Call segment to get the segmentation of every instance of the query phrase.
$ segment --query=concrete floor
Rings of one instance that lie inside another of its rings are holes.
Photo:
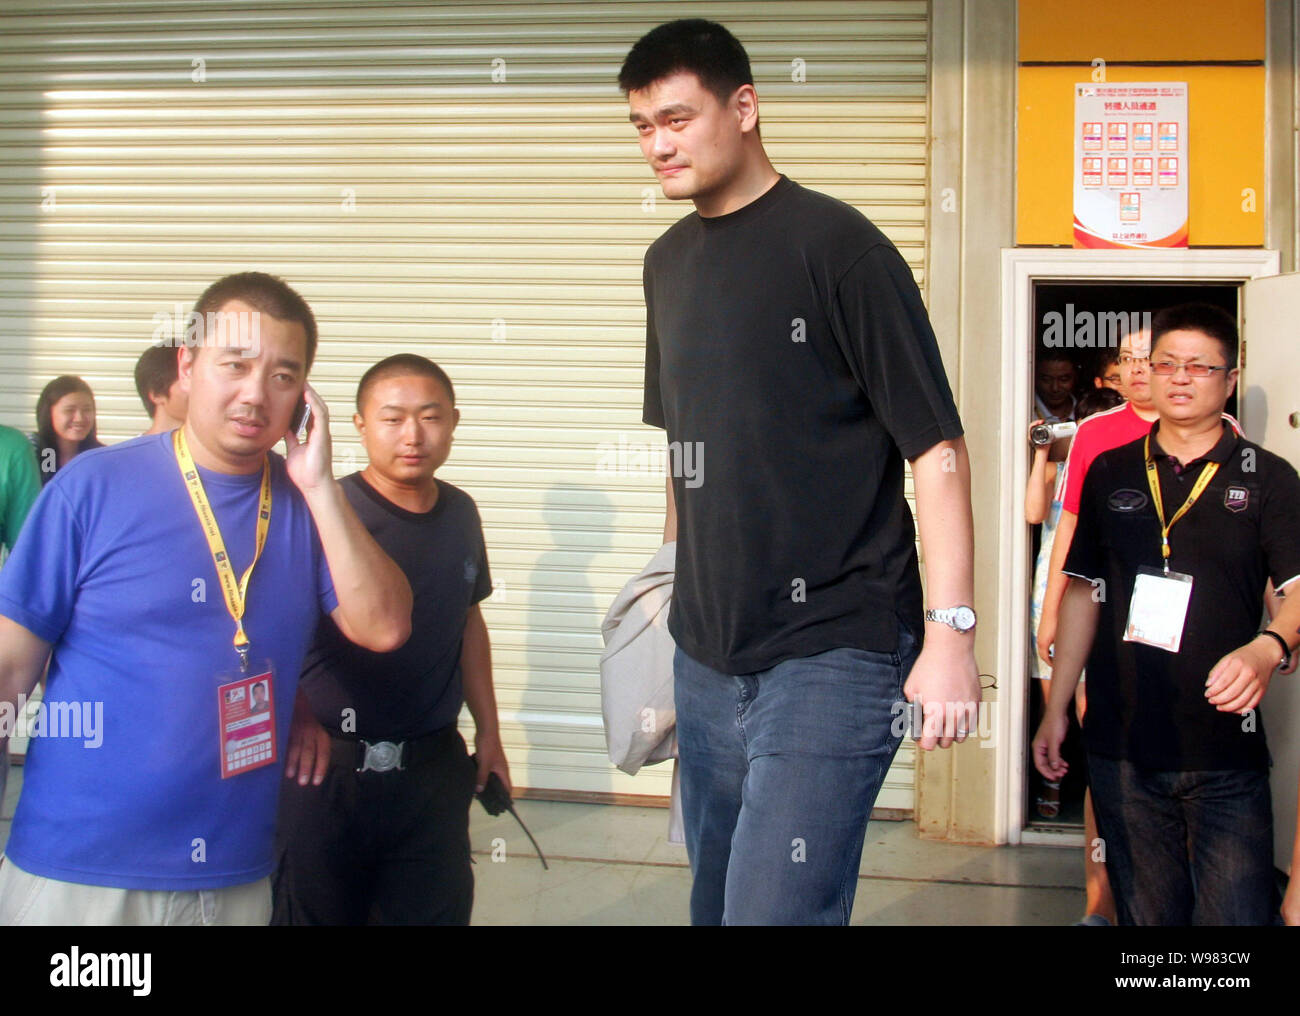
[[[552,869],[544,872],[525,836],[508,814],[492,818],[476,806],[472,812],[471,838],[477,864],[474,923],[485,925],[670,925],[687,923],[690,876],[684,848],[668,843],[666,810],[523,801],[516,808],[546,852]],[[912,822],[872,822],[868,828],[852,920],[854,925],[900,925],[985,924],[1068,925],[1082,915],[1082,859],[1078,850],[1043,847],[974,847],[919,840]],[[493,862],[492,853],[495,840],[504,842],[505,860]]]
[[[667,843],[668,811],[660,809],[523,801],[516,808],[546,853],[551,870],[543,870],[526,837],[508,813],[492,818],[477,804],[472,808],[471,837],[476,865],[474,925],[679,925],[688,923],[690,876],[684,848]],[[912,822],[872,822],[868,829],[852,921],[856,925],[1069,925],[1082,916],[1082,860],[1079,850],[1037,846],[989,848],[947,844],[917,839]],[[10,822],[21,785],[22,767],[13,767],[0,814],[0,849],[7,840]]]

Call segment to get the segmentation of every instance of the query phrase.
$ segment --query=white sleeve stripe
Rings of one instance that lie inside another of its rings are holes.
[[[1284,582],[1279,584],[1275,584],[1274,588],[1275,592],[1279,592],[1288,585],[1300,578],[1300,574],[1293,576]]]

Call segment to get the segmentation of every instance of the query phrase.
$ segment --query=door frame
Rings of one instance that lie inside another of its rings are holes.
[[[1027,610],[1032,576],[1030,531],[1024,522],[1024,497],[1031,455],[1024,434],[1032,412],[1034,331],[1031,320],[1034,282],[1237,282],[1278,274],[1281,260],[1278,251],[1258,249],[1187,249],[1163,251],[1122,251],[1015,248],[1002,251],[1002,312],[1000,450],[1001,503],[999,544],[1008,551],[1000,556],[998,582],[1000,592],[996,674],[1000,676],[995,728],[997,739],[995,826],[998,843],[1082,846],[1082,835],[1026,829],[1023,805],[1028,768],[1026,757],[1027,650],[1029,639]]]

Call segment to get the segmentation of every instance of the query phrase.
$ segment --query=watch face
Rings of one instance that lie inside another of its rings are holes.
[[[969,607],[961,606],[954,609],[952,615],[952,621],[954,626],[961,631],[967,631],[974,627],[976,622],[976,617],[974,611]]]

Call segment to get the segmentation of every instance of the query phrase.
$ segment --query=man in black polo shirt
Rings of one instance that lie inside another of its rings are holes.
[[[693,923],[848,923],[868,816],[903,734],[904,699],[921,700],[927,726],[917,730],[922,748],[947,747],[973,729],[980,692],[974,657],[973,564],[969,466],[961,425],[912,271],[890,241],[856,209],[779,175],[767,158],[758,132],[758,103],[748,59],[741,44],[720,24],[694,19],[661,25],[636,42],[618,76],[643,153],[669,199],[690,199],[696,207],[653,244],[644,261],[647,331],[643,420],[665,430],[677,463],[668,490],[666,540],[677,539],[676,576],[668,627],[677,644],[674,673],[684,826],[693,875],[691,916]],[[931,612],[924,612],[911,515],[903,496],[906,459],[912,465]]]
[[[1237,380],[1235,323],[1225,312],[1206,305],[1187,305],[1160,312],[1153,323],[1151,394],[1159,416],[1148,436],[1098,456],[1084,480],[1078,526],[1064,569],[1071,578],[1060,613],[1051,699],[1034,742],[1035,765],[1048,779],[1059,779],[1067,769],[1060,756],[1068,706],[1086,657],[1090,706],[1084,728],[1096,814],[1121,924],[1266,924],[1276,916],[1267,748],[1259,705],[1273,672],[1300,643],[1300,595],[1293,595],[1300,572],[1300,478],[1286,461],[1237,435],[1220,417]],[[1273,622],[1259,631],[1268,578],[1285,598]]]
[[[468,494],[433,476],[448,456],[459,415],[451,382],[442,369],[424,357],[399,353],[368,369],[358,385],[356,423],[369,459],[367,468],[340,481],[362,524],[408,576],[414,596],[411,640],[394,652],[373,654],[345,640],[328,617],[322,620],[304,663],[300,690],[331,737],[328,766],[314,766],[311,753],[297,765],[297,782],[283,786],[279,819],[279,869],[274,879],[274,924],[468,924],[473,887],[468,836],[468,808],[494,770],[509,789],[508,765],[500,742],[487,630],[478,604],[492,591],[478,510]],[[477,771],[456,725],[463,703],[468,705],[476,726]]]

